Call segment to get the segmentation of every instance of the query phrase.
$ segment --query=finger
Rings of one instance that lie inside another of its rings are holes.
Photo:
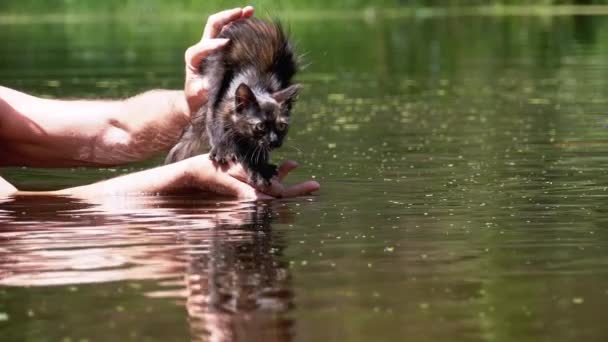
[[[190,110],[192,115],[198,111],[208,100],[208,95],[209,83],[207,78],[198,77],[195,75],[189,75],[187,77],[185,89],[186,99]]]
[[[198,73],[199,68],[202,60],[212,53],[224,47],[229,43],[229,39],[207,39],[209,40],[204,40],[192,46],[186,50],[185,57],[185,62],[189,71],[196,73]]]
[[[254,8],[251,6],[245,6],[247,7],[243,8],[242,18],[244,19],[249,18],[254,15]]]
[[[217,175],[215,186],[212,186],[210,190],[216,193],[235,197],[241,199],[245,200],[266,199],[270,199],[271,197],[267,195],[261,193],[247,183],[240,181],[225,173],[222,173]]]
[[[234,21],[242,18],[244,10],[241,8],[235,8],[230,10],[226,10],[209,16],[203,33],[202,40],[214,38],[218,36],[224,26]],[[252,9],[247,9],[248,12],[252,11]]]
[[[269,186],[265,186],[259,190],[265,194],[273,197],[280,198],[284,196],[285,188],[277,179],[271,179],[270,184]]]
[[[315,181],[308,181],[306,182],[297,184],[285,189],[283,193],[283,197],[293,197],[305,195],[318,191],[320,188],[320,184]]]
[[[279,166],[278,171],[278,176],[277,174],[278,180],[282,182],[285,177],[293,170],[299,166],[297,162],[290,160],[286,160],[288,161],[285,161]]]
[[[235,178],[240,181],[245,182],[247,181],[247,173],[241,164],[237,162],[231,162],[228,167],[227,171],[229,175]]]

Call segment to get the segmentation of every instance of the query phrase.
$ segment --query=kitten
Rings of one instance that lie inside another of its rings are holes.
[[[191,123],[185,130],[179,142],[170,152],[166,159],[166,163],[178,161],[203,152],[205,148],[210,148],[210,158],[219,163],[240,162],[248,173],[250,182],[256,186],[261,187],[269,184],[272,177],[277,174],[277,167],[269,163],[270,151],[281,146],[289,128],[291,110],[301,86],[297,84],[292,85],[291,80],[297,71],[297,62],[292,48],[280,24],[252,18],[235,22],[223,29],[218,38],[227,38],[231,41],[223,50],[209,56],[202,64],[200,68],[201,73],[209,79],[208,103],[194,116]]]

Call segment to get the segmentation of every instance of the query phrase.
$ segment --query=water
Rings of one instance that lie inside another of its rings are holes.
[[[275,158],[293,158],[302,164],[289,181],[300,181],[314,177],[323,187],[317,196],[257,203],[220,202],[195,196],[107,198],[88,203],[64,198],[17,198],[0,203],[0,335],[3,341],[39,340],[140,341],[194,340],[321,341],[540,341],[605,341],[608,333],[601,318],[608,303],[606,204],[608,197],[606,108],[608,96],[607,17],[462,17],[296,20],[291,23],[291,32],[310,65],[299,77],[305,85],[287,145]],[[130,21],[105,18],[28,24],[3,24],[0,30],[0,83],[42,96],[61,97],[123,97],[156,87],[180,88],[182,81],[182,51],[201,34],[198,20],[169,21],[141,17]],[[1,170],[3,176],[23,189],[53,189],[86,183],[159,164],[161,158],[135,165],[110,169],[39,170],[18,168]]]

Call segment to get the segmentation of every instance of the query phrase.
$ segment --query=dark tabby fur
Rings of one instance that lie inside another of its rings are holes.
[[[210,79],[209,102],[195,115],[191,123],[185,130],[180,141],[170,152],[165,163],[178,161],[203,152],[210,147],[210,157],[217,162],[239,161],[248,172],[251,182],[258,186],[268,185],[270,178],[276,174],[276,166],[269,163],[269,153],[273,149],[281,146],[289,126],[290,112],[300,86],[291,84],[291,80],[297,70],[296,58],[286,35],[279,24],[252,18],[232,23],[222,31],[219,37],[230,39],[229,45],[222,50],[209,56],[201,66],[201,73]]]

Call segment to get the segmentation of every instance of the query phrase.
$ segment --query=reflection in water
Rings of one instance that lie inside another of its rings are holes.
[[[147,293],[148,297],[185,298],[191,333],[194,340],[232,341],[258,339],[264,341],[283,341],[291,339],[293,321],[287,316],[293,305],[293,293],[291,289],[289,272],[281,256],[285,246],[280,235],[272,230],[271,223],[276,217],[284,221],[290,219],[286,210],[276,210],[265,204],[224,203],[220,204],[181,198],[140,198],[135,201],[125,199],[119,206],[116,198],[104,202],[89,204],[63,198],[24,197],[2,205],[0,219],[12,222],[0,229],[0,285],[13,287],[54,286],[154,279],[165,284],[165,288]],[[36,212],[29,212],[29,208],[36,208]],[[166,286],[177,285],[177,289]]]
[[[278,259],[284,247],[278,240],[270,227],[271,211],[266,208],[257,208],[262,210],[251,213],[252,219],[245,225],[219,224],[209,236],[194,233],[188,236],[189,253],[191,258],[187,273],[188,296],[187,305],[194,336],[214,341],[241,341],[248,340],[271,341],[281,341],[290,340],[292,321],[284,315],[293,307],[292,299],[293,294],[289,286],[289,273],[284,263]]]

